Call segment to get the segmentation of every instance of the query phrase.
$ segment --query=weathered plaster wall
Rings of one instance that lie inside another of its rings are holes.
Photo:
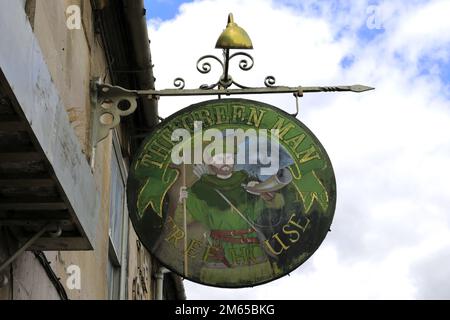
[[[92,12],[89,1],[57,0],[49,1],[35,1],[34,31],[37,37],[56,86],[67,110],[73,127],[80,141],[82,148],[86,153],[88,146],[88,134],[90,114],[89,99],[88,93],[91,73],[104,74],[106,68],[103,56],[102,50],[94,39]],[[81,8],[83,16],[81,29],[69,30],[66,25],[66,10],[69,5],[77,5]],[[94,70],[90,71],[92,66]]]
[[[128,283],[128,298],[135,300],[148,300],[154,298],[154,288],[152,276],[152,263],[151,258],[139,240],[133,228],[130,223],[129,250],[129,259],[128,268],[129,272]]]
[[[89,136],[91,120],[90,91],[89,93],[90,80],[94,77],[99,77],[108,81],[106,58],[99,37],[95,35],[93,14],[89,0],[48,0],[44,1],[34,0],[22,1],[30,16],[30,21],[56,88],[68,114],[71,125],[78,139],[83,152],[88,160],[92,155]],[[110,188],[110,165],[112,150],[111,136],[98,144],[95,155],[94,177],[100,197],[100,214],[96,226],[94,251],[54,252],[46,252],[47,257],[66,290],[70,299],[107,299],[108,295],[107,277]],[[0,299],[60,299],[40,264],[31,252],[26,252],[13,263],[13,273],[12,284],[0,289]],[[149,299],[153,297],[152,261],[148,252],[140,244],[130,222],[127,290],[129,299]],[[79,5],[82,12],[82,25],[80,30],[69,30],[66,26],[66,8],[70,5]],[[81,271],[81,290],[69,290],[65,284],[68,277],[66,268],[71,265],[78,265]],[[0,259],[2,262],[6,252],[0,247]]]
[[[103,50],[94,36],[92,13],[89,1],[70,1],[52,0],[50,1],[35,1],[29,5],[33,6],[32,18],[34,33],[37,38],[53,80],[69,116],[70,121],[86,157],[90,157],[89,142],[90,110],[89,88],[91,76],[105,76],[106,64]],[[101,209],[97,226],[94,251],[64,252],[46,252],[47,257],[64,286],[68,275],[66,271],[68,266],[73,265],[79,266],[81,271],[81,290],[70,290],[66,287],[70,299],[107,299],[107,282],[106,275],[108,256],[109,191],[109,166],[111,155],[111,137],[98,146],[94,172],[97,188],[101,196]],[[56,292],[42,268],[32,253],[28,252],[17,259],[13,266],[14,270],[13,283],[13,299],[58,299]],[[66,26],[66,7],[74,4],[79,5],[83,14],[82,26],[81,30],[69,30]]]

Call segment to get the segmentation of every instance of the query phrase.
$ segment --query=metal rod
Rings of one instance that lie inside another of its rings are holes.
[[[116,97],[135,96],[147,96],[152,99],[153,98],[163,96],[192,96],[215,95],[228,95],[263,94],[288,93],[296,93],[300,91],[304,93],[327,92],[354,92],[358,93],[373,90],[374,88],[362,85],[340,86],[316,86],[304,87],[300,86],[296,87],[279,86],[269,87],[262,87],[239,89],[226,89],[222,88],[216,89],[175,89],[153,90],[128,90],[120,87],[103,84],[99,84],[99,97],[105,99]]]
[[[230,206],[253,230],[257,233],[258,237],[263,244],[267,241],[267,239],[263,232],[252,222],[244,216],[244,214],[240,212],[240,210],[232,203],[230,201],[224,194],[217,189],[214,189]],[[263,245],[262,247],[263,249],[268,255],[274,257],[272,258],[277,258],[273,253],[268,250],[267,245]]]
[[[230,61],[229,49],[224,49],[224,73],[223,80],[226,84],[229,80],[229,59]]]
[[[232,209],[238,213],[241,218],[253,229],[257,232],[258,230],[254,224],[244,216],[238,208],[232,203],[231,203],[225,195],[217,189],[214,189],[225,201]]]
[[[135,93],[139,95],[160,96],[191,96],[214,95],[260,94],[264,94],[268,93],[272,94],[279,93],[295,93],[301,91],[304,93],[329,92],[363,92],[375,89],[374,88],[360,85],[353,85],[351,86],[319,87],[285,87],[281,86],[277,87],[271,87],[265,88],[265,87],[241,89],[185,89],[181,90],[175,89],[167,89],[156,91],[149,90],[145,91],[136,91]]]
[[[48,224],[47,224],[25,243],[9,258],[4,262],[1,264],[0,268],[0,272],[1,272],[16,259],[20,255],[26,250],[36,241],[47,231],[50,225]]]
[[[187,243],[187,202],[185,197],[183,200],[183,218],[184,238],[184,276],[187,277],[188,275],[188,264]],[[186,166],[187,165],[183,164],[183,187],[186,188]]]

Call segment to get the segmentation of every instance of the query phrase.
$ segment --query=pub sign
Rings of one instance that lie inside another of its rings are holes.
[[[269,282],[290,273],[308,259],[319,247],[329,230],[334,214],[336,199],[336,187],[333,169],[325,149],[311,131],[296,118],[276,107],[260,102],[244,99],[219,99],[194,104],[174,114],[159,124],[143,143],[131,167],[127,187],[128,206],[131,219],[138,236],[149,251],[169,269],[187,279],[210,286],[234,288],[253,286]]]

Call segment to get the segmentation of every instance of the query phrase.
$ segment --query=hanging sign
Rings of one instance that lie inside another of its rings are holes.
[[[138,236],[147,249],[169,269],[187,279],[211,286],[235,288],[253,286],[271,281],[290,273],[310,257],[320,245],[329,230],[335,210],[336,188],[332,166],[324,148],[308,128],[294,117],[275,107],[264,103],[243,99],[222,99],[197,103],[176,113],[157,126],[151,135],[146,138],[131,167],[127,187],[129,213]]]

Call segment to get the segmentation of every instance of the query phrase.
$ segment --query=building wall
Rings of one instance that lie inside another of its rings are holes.
[[[91,129],[90,80],[96,76],[108,81],[107,65],[100,38],[94,34],[94,21],[90,0],[49,0],[45,1],[27,0],[24,4],[53,80],[68,113],[72,125],[84,153],[90,162],[92,154],[89,134]],[[49,252],[45,253],[53,269],[60,279],[66,290],[70,299],[108,299],[107,267],[109,244],[110,169],[112,151],[112,134],[98,145],[95,154],[93,171],[98,191],[101,196],[101,207],[93,251],[57,252]],[[0,299],[59,299],[58,294],[32,252],[26,252],[13,263],[13,273],[12,284],[0,289]],[[128,270],[128,298],[136,298],[149,299],[153,297],[151,271],[151,256],[140,244],[130,222],[129,226],[128,261],[125,265]],[[66,10],[69,5],[78,5],[82,12],[82,30],[69,30],[66,25]],[[66,282],[69,276],[67,268],[72,265],[79,266],[81,273],[81,289],[68,289]]]
[[[152,281],[152,274],[153,270],[151,258],[139,240],[130,223],[129,252],[129,262],[128,266],[129,270],[128,285],[128,298],[135,300],[148,300],[153,299],[155,295],[154,290],[154,284]]]

